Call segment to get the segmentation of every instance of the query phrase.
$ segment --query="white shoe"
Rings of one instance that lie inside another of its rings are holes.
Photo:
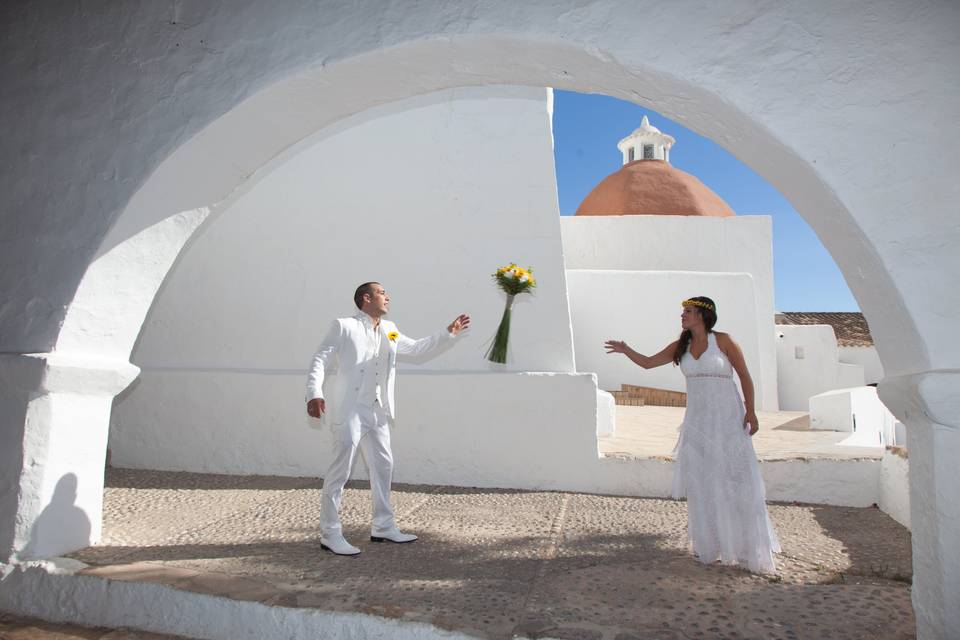
[[[388,541],[396,543],[407,543],[412,542],[418,539],[418,536],[412,534],[402,533],[398,528],[394,527],[394,528],[380,532],[374,531],[371,532],[371,542],[381,542]]]
[[[321,536],[321,548],[338,555],[351,556],[357,555],[361,553],[360,549],[348,543],[342,535],[334,537],[325,537]]]

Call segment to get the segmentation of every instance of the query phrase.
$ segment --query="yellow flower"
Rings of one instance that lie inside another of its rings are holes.
[[[396,341],[399,335],[399,333],[394,331],[395,332],[390,332],[386,335],[390,341]]]

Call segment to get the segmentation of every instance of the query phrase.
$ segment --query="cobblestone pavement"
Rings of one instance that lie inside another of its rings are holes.
[[[124,629],[87,628],[74,625],[55,624],[32,619],[23,618],[0,613],[0,640],[183,640],[178,637]]]
[[[305,478],[239,477],[111,469],[106,490],[104,543],[74,555],[92,565],[87,572],[116,579],[158,582],[188,590],[283,606],[358,612],[429,623],[486,638],[535,637],[618,640],[638,638],[911,638],[915,632],[910,597],[911,557],[909,532],[877,509],[771,504],[771,515],[784,549],[776,574],[761,577],[733,567],[699,565],[686,549],[686,503],[666,500],[565,493],[416,486],[395,486],[394,501],[401,528],[421,535],[419,542],[403,545],[369,543],[370,494],[364,483],[351,484],[344,495],[344,535],[364,552],[350,559],[321,551],[318,533],[320,482]]]
[[[776,460],[798,458],[829,458],[833,459],[880,458],[884,452],[882,447],[851,446],[839,444],[851,434],[831,431],[809,429],[809,414],[802,412],[762,412],[757,412],[761,428],[752,440],[760,460]],[[652,406],[616,406],[616,431],[614,437],[599,438],[599,449],[605,455],[619,457],[638,458],[670,456],[676,444],[678,435],[677,429],[683,418],[684,408]]]

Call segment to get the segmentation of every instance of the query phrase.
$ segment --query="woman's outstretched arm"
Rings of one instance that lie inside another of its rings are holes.
[[[623,341],[607,340],[604,345],[608,353],[621,353],[625,355],[636,364],[646,369],[658,367],[669,363],[673,361],[673,355],[677,345],[677,341],[674,341],[654,356],[646,356],[639,353],[634,350]]]

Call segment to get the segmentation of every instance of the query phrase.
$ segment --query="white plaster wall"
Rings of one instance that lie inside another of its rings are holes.
[[[639,367],[622,355],[606,353],[602,345],[609,339],[625,340],[632,348],[648,356],[656,353],[678,338],[680,331],[681,300],[692,295],[707,295],[717,303],[719,313],[716,330],[730,333],[741,347],[757,391],[757,409],[769,410],[762,402],[760,371],[761,335],[757,330],[754,280],[748,274],[704,273],[681,271],[648,272],[644,271],[577,270],[567,272],[577,365],[580,371],[597,373],[600,389],[617,390],[625,383],[679,391],[685,391],[685,380],[679,368],[671,364],[648,370]]]
[[[499,266],[513,260],[534,267],[539,278],[536,294],[518,299],[511,328],[512,369],[572,372],[574,366],[559,232],[550,119],[546,90],[511,86],[443,91],[365,112],[313,137],[300,153],[281,165],[204,226],[172,270],[147,319],[131,359],[147,369],[288,371],[303,369],[333,317],[355,314],[352,293],[360,282],[379,279],[391,295],[391,317],[406,334],[416,337],[433,333],[463,311],[474,318],[470,334],[426,365],[432,370],[487,370],[483,353],[499,322],[505,298],[493,285],[490,275]],[[232,401],[255,402],[239,396]]]
[[[910,511],[909,460],[905,457],[886,449],[883,456],[880,474],[880,498],[879,507],[898,522],[909,529],[911,528]]]
[[[839,361],[839,353],[833,328],[828,325],[776,325],[777,338],[775,344],[778,368],[778,390],[781,410],[807,411],[811,397],[832,390],[861,386],[865,384],[863,366],[856,364],[844,364]]]
[[[884,377],[884,369],[877,350],[875,346],[863,347],[838,346],[839,360],[843,363],[862,366],[864,370],[864,383],[870,385],[879,383]]]
[[[708,218],[685,216],[565,216],[560,219],[567,268],[576,270],[675,271],[745,273],[752,277],[753,295],[751,336],[756,336],[759,354],[750,364],[757,391],[757,405],[767,410],[778,409],[776,352],[773,342],[773,276],[771,219],[767,216],[745,216],[729,218]],[[676,288],[671,299],[671,312],[685,297],[707,294],[693,281],[688,289]],[[717,300],[720,325],[730,321],[724,314],[737,313],[729,303]],[[747,341],[748,337],[741,332],[733,334],[739,341]],[[573,328],[576,336],[580,329],[575,321]],[[642,315],[650,314],[648,306]],[[574,338],[581,343],[585,338]]]

